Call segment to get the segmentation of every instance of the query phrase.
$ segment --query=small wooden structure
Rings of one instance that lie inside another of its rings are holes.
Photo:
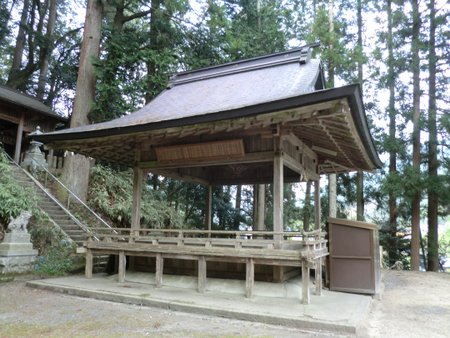
[[[380,163],[369,133],[362,102],[360,87],[355,85],[325,90],[322,69],[319,60],[311,59],[311,47],[307,46],[293,50],[178,74],[172,78],[167,89],[147,105],[136,112],[112,121],[39,135],[35,138],[51,147],[65,149],[96,158],[133,167],[134,171],[134,184],[131,231],[117,236],[94,233],[93,238],[98,240],[87,242],[87,276],[91,275],[91,258],[94,253],[111,253],[119,256],[119,280],[124,278],[124,256],[156,256],[157,285],[160,284],[163,260],[168,257],[198,261],[199,289],[203,290],[206,261],[224,260],[232,262],[245,262],[247,269],[247,295],[251,295],[251,287],[254,276],[254,263],[274,265],[273,272],[281,282],[284,278],[284,266],[302,267],[304,277],[309,276],[310,267],[316,268],[317,283],[320,294],[322,257],[326,255],[323,236],[320,232],[320,174],[375,169]],[[140,203],[144,172],[153,173],[206,185],[208,189],[205,231],[201,233],[181,232],[181,237],[166,239],[169,233],[159,230],[159,236],[140,228]],[[235,184],[262,184],[273,183],[273,232],[264,233],[265,240],[255,238],[244,242],[237,240],[230,232],[232,238],[215,238],[216,233],[211,231],[211,214],[212,186]],[[293,240],[283,225],[283,183],[306,181],[315,181],[315,221],[317,233],[296,233],[298,242]],[[302,302],[309,302],[308,278],[304,278],[305,292]]]
[[[6,152],[18,163],[21,161],[21,156],[28,146],[28,142],[24,136],[36,130],[38,126],[45,132],[54,131],[58,124],[66,125],[68,119],[55,113],[46,105],[32,97],[5,86],[0,86],[0,141],[4,146]]]
[[[328,229],[330,243],[329,247],[330,253],[329,257],[330,281],[330,290],[367,294],[375,294],[379,293],[381,280],[380,269],[380,257],[379,248],[378,227],[374,224],[363,222],[333,218],[329,218],[328,223]]]

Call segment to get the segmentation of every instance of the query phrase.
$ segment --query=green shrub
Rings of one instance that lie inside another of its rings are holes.
[[[33,189],[20,186],[15,180],[8,161],[4,153],[0,150],[0,228],[5,229],[11,218],[19,216],[22,211],[29,210],[32,212],[33,216],[30,220],[28,227],[33,247],[37,249],[39,255],[35,270],[40,274],[45,275],[62,275],[67,273],[76,269],[79,258],[75,256],[75,245],[68,241],[65,234],[56,226],[52,223],[47,214],[38,208],[36,194]]]
[[[6,227],[11,218],[16,218],[23,210],[30,210],[34,215],[38,212],[37,205],[37,200],[35,192],[31,189],[22,187],[15,181],[11,172],[10,166],[6,157],[2,151],[0,151],[0,224],[2,224]]]
[[[76,244],[65,239],[51,245],[40,257],[39,255],[36,265],[36,272],[41,275],[50,276],[58,276],[65,275],[72,272],[80,267],[82,257],[76,255]]]
[[[91,171],[89,187],[89,195],[88,200],[90,205],[118,227],[129,227],[131,223],[132,191],[133,187],[133,174],[131,170],[121,171],[117,171],[105,166],[97,165]],[[182,218],[179,213],[164,200],[158,197],[155,191],[148,189],[144,186],[142,194],[141,205],[141,223],[143,227],[154,228],[179,228],[183,226]]]

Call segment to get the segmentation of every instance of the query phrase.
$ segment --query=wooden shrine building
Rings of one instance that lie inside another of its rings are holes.
[[[324,90],[324,79],[320,60],[312,59],[310,45],[293,50],[178,74],[171,79],[167,89],[148,104],[136,112],[111,121],[39,135],[35,138],[53,148],[64,149],[95,158],[128,166],[134,168],[134,189],[131,230],[120,229],[113,232],[94,231],[91,241],[87,242],[87,276],[91,275],[92,254],[108,253],[119,256],[119,282],[124,280],[125,256],[136,256],[150,258],[156,273],[156,286],[161,285],[165,261],[174,260],[194,262],[199,291],[206,289],[207,262],[225,262],[245,265],[246,295],[251,297],[256,265],[272,267],[273,281],[285,280],[288,272],[284,267],[301,267],[304,275],[309,275],[309,268],[316,268],[316,289],[320,294],[322,258],[327,255],[326,243],[320,230],[319,180],[321,174],[360,170],[371,171],[381,165],[370,135],[364,111],[360,86],[354,85]],[[148,172],[206,185],[209,192],[204,230],[180,230],[140,229],[140,202],[143,174]],[[211,231],[211,185],[273,184],[273,231],[254,232],[251,239],[239,232]],[[316,230],[310,233],[300,232],[286,232],[283,223],[283,183],[306,181],[315,181],[315,214]],[[309,303],[308,277],[303,284],[303,302]]]
[[[54,130],[58,124],[66,124],[68,119],[55,113],[47,106],[38,100],[30,96],[5,86],[0,86],[0,141],[3,145],[7,153],[19,164],[21,156],[28,146],[28,141],[25,136],[34,131],[39,126],[43,132],[49,132]]]

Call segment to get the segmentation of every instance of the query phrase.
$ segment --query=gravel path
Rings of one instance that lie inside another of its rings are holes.
[[[145,336],[158,337],[318,337],[340,337],[332,334],[307,332],[291,328],[177,312],[152,308],[101,301],[70,296],[26,287],[23,281],[0,283],[0,337],[141,337]],[[450,333],[450,275],[431,273],[421,273],[390,271],[385,271],[384,276],[385,290],[382,300],[374,302],[366,327],[362,331],[359,337],[448,337]]]

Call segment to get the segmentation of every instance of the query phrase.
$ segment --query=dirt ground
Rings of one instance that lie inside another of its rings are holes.
[[[158,337],[319,337],[340,337],[335,334],[303,331],[292,328],[205,316],[159,309],[94,300],[65,295],[26,287],[24,281],[15,281],[0,284],[0,337],[141,337],[145,336]],[[397,271],[384,271],[385,290],[381,300],[375,300],[366,325],[358,336],[362,337],[450,337],[450,274],[420,273]]]
[[[383,273],[384,292],[381,301],[373,301],[365,332],[365,336],[374,337],[450,337],[450,274],[423,272],[399,271],[385,271]]]

